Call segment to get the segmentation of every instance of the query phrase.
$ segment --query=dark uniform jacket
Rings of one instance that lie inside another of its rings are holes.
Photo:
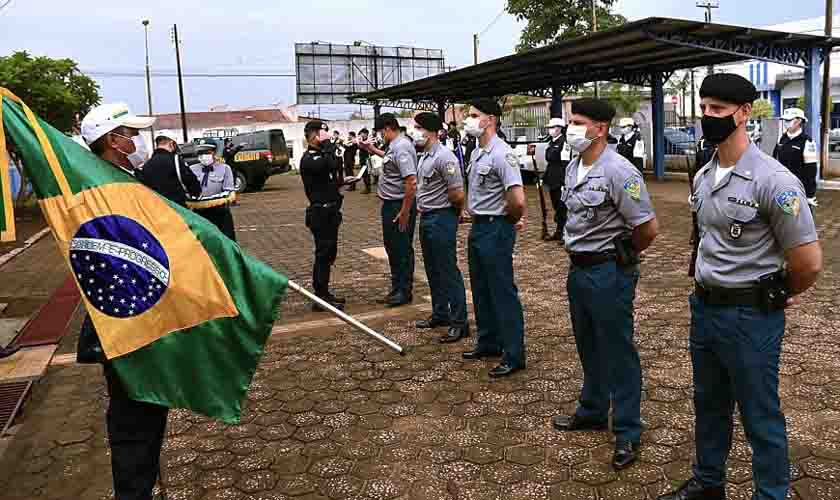
[[[628,141],[623,134],[619,139],[615,150],[622,156],[632,163],[634,162],[634,151],[637,141],[641,139],[641,135],[637,130]]]
[[[179,157],[180,162],[181,178],[184,187],[179,180],[174,167],[174,154],[164,149],[156,149],[153,155],[143,166],[143,170],[138,172],[138,179],[146,186],[172,201],[184,206],[186,205],[187,193],[183,192],[185,186],[191,196],[196,197],[201,195],[201,187],[197,178],[181,157]]]
[[[544,184],[551,190],[558,189],[565,185],[566,168],[570,160],[563,160],[562,155],[566,140],[564,135],[561,135],[557,138],[551,140],[546,150],[546,156],[547,168],[543,180]]]
[[[792,172],[802,183],[805,188],[807,198],[812,198],[816,196],[816,149],[811,138],[803,132],[791,139],[787,134],[783,134],[773,152],[773,157]],[[813,151],[808,151],[808,148],[813,148]],[[806,153],[810,157],[806,159]]]
[[[339,180],[341,173],[341,167],[331,147],[325,151],[310,146],[302,157],[300,165],[300,172],[307,197],[311,204],[324,204],[338,202],[343,198],[339,191]]]

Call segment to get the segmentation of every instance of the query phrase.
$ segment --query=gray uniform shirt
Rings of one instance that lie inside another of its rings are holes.
[[[418,165],[418,180],[417,201],[418,211],[423,212],[452,207],[448,194],[449,188],[458,188],[463,186],[463,179],[459,163],[455,155],[447,148],[436,142],[429,152],[422,153]]]
[[[205,197],[217,195],[223,192],[235,190],[234,179],[233,173],[231,167],[226,164],[220,163],[214,163],[205,183],[205,177],[204,166],[200,163],[189,166],[199,181],[202,189],[201,197]]]
[[[469,183],[468,204],[468,209],[471,214],[493,216],[506,214],[506,191],[513,186],[522,186],[522,180],[518,159],[509,145],[498,137],[494,135],[485,147],[478,147],[472,152],[468,172]]]
[[[785,251],[818,240],[812,213],[807,204],[803,185],[789,170],[751,144],[732,170],[716,185],[715,173],[718,161],[716,157],[695,175],[691,207],[697,215],[700,237],[695,276],[696,281],[705,287],[744,288],[755,286],[759,277],[779,270],[783,267]]]
[[[405,178],[417,174],[417,155],[413,144],[405,137],[400,135],[387,146],[383,160],[382,172],[378,184],[378,197],[384,200],[402,200],[405,196]]]
[[[596,161],[584,179],[578,183],[578,172],[581,160],[579,156],[573,160],[567,168],[566,185],[562,194],[562,199],[568,210],[564,239],[566,249],[573,253],[611,251],[615,249],[613,240],[616,236],[629,233],[636,227],[654,219],[655,215],[647,189],[641,174],[630,162],[615,151],[607,148]]]

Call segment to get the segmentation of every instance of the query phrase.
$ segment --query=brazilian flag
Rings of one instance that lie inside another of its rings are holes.
[[[0,87],[0,230],[3,241],[14,239],[14,221],[8,176],[5,136],[11,137],[24,161],[43,213],[76,281],[105,353],[130,398],[174,408],[186,408],[229,423],[239,422],[242,401],[251,382],[287,288],[287,278],[243,252],[237,244],[220,233],[213,224],[148,189],[123,170],[99,158],[34,115],[23,102],[6,89]]]

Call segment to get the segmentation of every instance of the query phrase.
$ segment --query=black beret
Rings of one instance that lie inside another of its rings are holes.
[[[398,129],[399,127],[399,123],[396,116],[392,113],[384,113],[374,120],[374,131],[379,131],[385,128]]]
[[[305,135],[310,133],[310,132],[322,129],[323,130],[328,131],[329,129],[328,125],[324,122],[319,120],[314,120],[306,123],[304,130]]]
[[[414,121],[422,128],[428,131],[439,132],[443,127],[443,123],[441,119],[437,114],[429,112],[424,112],[419,114],[414,117]]]
[[[754,85],[748,80],[739,75],[726,73],[718,73],[707,76],[703,81],[699,92],[700,98],[709,97],[719,99],[726,102],[734,104],[742,104],[751,103],[757,99],[758,93]]]
[[[572,101],[571,113],[582,115],[599,122],[611,122],[615,116],[616,112],[615,108],[605,100],[590,98],[585,98]]]
[[[494,116],[501,117],[502,113],[502,110],[499,104],[495,99],[487,98],[480,98],[482,99],[477,99],[469,103],[472,106],[476,108],[483,113]]]

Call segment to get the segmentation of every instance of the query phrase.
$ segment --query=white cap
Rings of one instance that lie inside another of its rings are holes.
[[[782,117],[783,120],[792,120],[798,118],[803,119],[801,120],[807,121],[804,111],[798,108],[789,108],[784,110]]]
[[[551,128],[559,126],[560,127],[564,127],[566,124],[564,119],[560,118],[551,118],[548,124],[548,128]]]
[[[81,125],[81,135],[89,145],[101,137],[119,127],[124,127],[136,129],[144,129],[153,125],[155,121],[155,117],[142,117],[132,114],[127,104],[123,103],[114,103],[110,104],[103,104],[92,109],[83,119]]]
[[[621,118],[619,121],[619,127],[631,127],[635,125],[635,120],[634,122],[633,118],[625,117],[626,118]]]

